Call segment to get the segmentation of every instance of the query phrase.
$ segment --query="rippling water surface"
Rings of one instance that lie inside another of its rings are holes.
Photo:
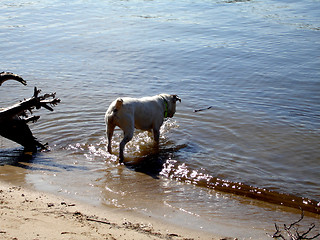
[[[6,82],[0,89],[0,106],[4,107],[32,95],[34,85],[46,92],[55,91],[62,101],[51,114],[41,109],[39,122],[31,126],[39,140],[50,143],[51,152],[35,154],[30,160],[21,156],[21,148],[0,137],[0,177],[5,180],[33,186],[38,189],[57,192],[95,204],[99,204],[131,209],[188,226],[212,232],[245,238],[264,239],[267,233],[273,233],[273,222],[288,223],[299,218],[299,205],[307,211],[306,224],[314,222],[319,226],[320,176],[320,82],[319,1],[149,1],[49,1],[2,1],[0,8],[0,71],[10,71],[22,76],[28,83],[27,88],[14,82]],[[126,166],[117,165],[118,145],[123,135],[119,129],[114,133],[114,156],[106,152],[104,114],[108,106],[118,96],[140,97],[158,94],[164,92],[178,94],[182,99],[182,104],[178,103],[175,117],[165,122],[161,130],[160,148],[155,150],[151,136],[138,130],[126,150]]]

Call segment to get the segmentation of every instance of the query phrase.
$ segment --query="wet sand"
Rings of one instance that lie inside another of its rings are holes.
[[[151,217],[142,217],[131,211],[111,208],[100,208],[87,205],[46,193],[39,192],[18,186],[13,186],[0,181],[0,238],[3,239],[71,239],[227,239],[204,232],[199,232],[167,224]]]

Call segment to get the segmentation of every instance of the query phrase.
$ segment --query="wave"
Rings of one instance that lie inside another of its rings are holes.
[[[303,197],[296,196],[291,194],[278,192],[269,190],[265,188],[260,188],[253,186],[247,185],[243,183],[239,182],[234,182],[223,179],[218,178],[207,174],[202,173],[197,170],[189,169],[186,164],[180,164],[175,160],[169,159],[163,164],[163,168],[159,175],[161,175],[169,178],[207,188],[212,189],[223,192],[230,193],[270,203],[288,207],[295,208],[314,213],[320,214],[320,202],[310,199]]]

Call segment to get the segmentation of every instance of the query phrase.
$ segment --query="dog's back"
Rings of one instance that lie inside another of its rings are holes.
[[[119,98],[112,102],[107,111],[106,116],[106,121],[111,122],[122,129],[127,125],[129,125],[133,123],[135,128],[143,130],[150,130],[156,125],[162,124],[163,116],[162,118],[163,107],[161,101],[156,97],[132,98]],[[162,121],[157,121],[158,118]]]

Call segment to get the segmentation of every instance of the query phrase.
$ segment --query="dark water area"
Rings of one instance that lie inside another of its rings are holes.
[[[127,208],[188,226],[191,218],[193,227],[216,233],[225,233],[244,238],[265,239],[267,232],[273,231],[273,222],[288,223],[300,218],[300,207],[306,211],[306,221],[320,225],[319,215],[320,201],[320,34],[319,1],[101,1],[2,1],[0,8],[0,71],[10,71],[22,76],[28,83],[27,87],[9,81],[0,86],[0,108],[32,96],[34,85],[46,92],[55,92],[62,101],[52,113],[40,110],[40,121],[30,127],[41,142],[49,142],[51,151],[34,155],[31,159],[24,159],[18,146],[0,137],[0,178],[87,201],[92,204]],[[166,121],[161,130],[160,149],[155,149],[150,135],[136,130],[135,138],[127,145],[125,166],[117,164],[118,145],[122,138],[122,132],[118,129],[115,133],[112,156],[106,150],[104,115],[110,103],[119,96],[140,97],[165,93],[178,94],[182,100],[173,119]],[[221,227],[225,222],[234,228],[233,234]],[[194,109],[206,109],[197,113]]]

